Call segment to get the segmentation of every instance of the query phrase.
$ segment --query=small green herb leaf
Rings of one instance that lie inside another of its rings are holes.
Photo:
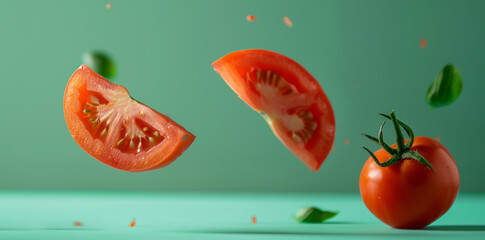
[[[84,54],[82,58],[82,62],[89,67],[95,71],[95,72],[108,79],[111,79],[115,74],[115,67],[113,62],[110,57],[106,54],[102,52],[98,51],[92,51],[94,52],[89,52]]]
[[[332,218],[338,214],[338,212],[324,211],[319,209],[315,207],[306,207],[299,210],[294,217],[294,220],[298,222],[307,223],[321,223],[331,218]]]
[[[460,73],[458,69],[454,65],[448,64],[438,73],[428,91],[426,98],[428,104],[433,107],[439,107],[447,105],[452,103],[458,98],[461,93],[462,89],[462,78]]]

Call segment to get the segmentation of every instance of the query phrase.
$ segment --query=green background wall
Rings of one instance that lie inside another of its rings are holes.
[[[0,99],[2,111],[0,121],[0,189],[55,189],[212,191],[358,191],[358,179],[362,165],[368,156],[360,146],[377,147],[360,136],[361,132],[376,134],[383,119],[376,114],[395,109],[398,116],[413,126],[417,135],[439,136],[454,156],[462,175],[462,191],[484,191],[485,173],[484,147],[485,59],[485,1],[255,1],[174,1],[16,1],[0,0]],[[104,50],[112,55],[118,66],[116,82],[127,87],[135,98],[171,117],[198,136],[196,141],[181,158],[167,168],[146,173],[129,173],[109,168],[85,154],[72,139],[65,124],[62,109],[63,92],[69,77],[80,64],[83,52],[97,49]],[[298,61],[319,80],[334,107],[337,124],[335,148],[318,173],[312,172],[296,159],[274,136],[263,119],[236,96],[209,64],[229,52],[249,48],[261,48],[280,52]],[[454,63],[460,70],[465,81],[461,97],[452,105],[431,111],[425,102],[426,90],[438,72],[446,63]],[[291,29],[283,24],[282,17],[288,15],[295,25]],[[258,17],[257,21],[250,23],[245,20],[247,13]],[[428,39],[428,48],[420,49],[421,38]],[[392,128],[386,128],[388,142],[393,140]],[[112,3],[112,9],[104,8],[107,3]],[[349,138],[350,144],[343,144]]]

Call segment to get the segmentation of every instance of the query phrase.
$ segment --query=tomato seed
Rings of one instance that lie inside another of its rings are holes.
[[[91,102],[96,105],[99,105],[99,99],[97,97],[93,96],[91,96]]]
[[[312,112],[306,111],[302,111],[299,115],[304,119],[312,119],[313,117],[311,113]]]
[[[307,129],[311,131],[312,132],[314,132],[316,130],[317,126],[316,122],[312,121],[311,121],[307,123],[306,124]]]
[[[85,114],[89,114],[92,112],[88,109],[84,109],[83,111]]]
[[[118,141],[117,146],[120,147],[123,145],[124,141],[124,139],[120,139],[122,140]]]
[[[295,133],[293,133],[292,137],[295,142],[301,142],[302,140],[300,136],[299,136]]]

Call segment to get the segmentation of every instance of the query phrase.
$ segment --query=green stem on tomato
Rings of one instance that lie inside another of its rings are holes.
[[[361,134],[364,136],[373,141],[378,143],[385,151],[391,154],[391,158],[386,161],[381,163],[373,153],[368,149],[364,147],[364,149],[368,152],[375,162],[375,163],[381,167],[387,167],[395,164],[405,159],[413,159],[435,171],[432,165],[421,155],[416,151],[412,151],[410,150],[414,142],[414,132],[410,126],[397,119],[397,118],[393,110],[390,114],[391,115],[379,114],[391,120],[393,124],[396,134],[396,141],[397,149],[394,149],[384,142],[383,135],[383,128],[385,124],[385,120],[382,124],[380,128],[378,138],[376,138],[366,134]],[[400,127],[402,127],[405,131],[409,137],[407,144],[405,144],[403,135]]]
[[[414,133],[411,127],[403,122],[399,120],[398,121],[398,122],[404,129],[409,137],[408,143],[406,145],[406,149],[410,149],[412,146],[414,142]],[[387,119],[391,120],[391,117],[389,115],[383,114],[382,113],[378,115],[380,115],[387,118]]]
[[[379,132],[378,137],[379,145],[380,145],[388,152],[392,155],[395,155],[397,153],[395,149],[392,148],[384,142],[383,135],[383,128],[386,122],[384,121],[381,126]]]
[[[412,128],[411,127],[400,120],[398,120],[399,124],[403,129],[404,127],[404,132],[405,130],[407,135],[408,133],[409,138],[408,142],[406,145],[406,149],[410,150],[413,145],[414,141],[414,133]],[[380,113],[378,114],[388,119],[392,119],[391,118],[390,116],[385,114]]]
[[[367,134],[361,133],[361,135],[366,137],[372,141],[373,141],[378,144],[379,144],[379,140],[376,138]]]
[[[404,138],[401,131],[400,126],[400,125],[398,122],[395,114],[393,110],[390,114],[391,119],[395,130],[396,135],[397,151],[397,152],[401,154],[402,153],[405,151],[404,146]]]

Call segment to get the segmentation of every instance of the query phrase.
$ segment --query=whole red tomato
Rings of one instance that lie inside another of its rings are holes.
[[[362,199],[369,210],[384,223],[395,228],[410,229],[424,228],[446,213],[453,203],[459,190],[460,180],[458,168],[451,154],[442,144],[435,140],[427,137],[415,137],[411,128],[396,118],[393,111],[389,116],[383,115],[393,121],[397,137],[397,144],[389,146],[383,142],[382,131],[382,124],[378,139],[365,135],[384,147],[373,153],[365,148],[371,155],[363,167],[360,177],[359,186]],[[404,140],[399,125],[404,128],[412,141]]]

